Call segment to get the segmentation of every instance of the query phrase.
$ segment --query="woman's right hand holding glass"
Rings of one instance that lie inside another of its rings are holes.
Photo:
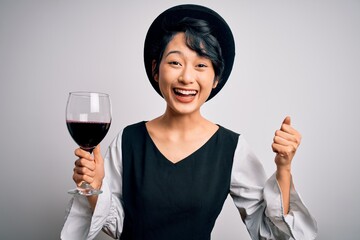
[[[80,148],[75,150],[75,155],[79,158],[75,162],[75,166],[73,172],[73,179],[77,186],[81,186],[82,183],[85,182],[89,183],[93,188],[97,189],[101,189],[103,179],[105,174],[104,173],[104,163],[103,158],[100,151],[100,144],[93,150],[93,154]],[[93,208],[96,206],[91,203],[89,196],[89,201]]]

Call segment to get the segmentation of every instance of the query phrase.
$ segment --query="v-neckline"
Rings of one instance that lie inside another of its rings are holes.
[[[206,142],[189,154],[181,159],[182,160],[176,161],[177,162],[172,161],[163,154],[153,140],[146,126],[146,121],[143,122],[143,127],[146,134],[146,136],[150,141],[153,146],[156,150],[162,157],[167,162],[173,166],[178,165],[190,158],[198,152],[202,150],[204,148],[217,136],[219,131],[220,131],[221,126],[217,124],[218,128],[210,137]]]

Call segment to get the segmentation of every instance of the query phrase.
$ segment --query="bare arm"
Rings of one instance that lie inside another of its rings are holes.
[[[292,160],[301,141],[301,137],[300,133],[291,126],[291,121],[290,117],[286,117],[283,122],[280,129],[276,131],[274,139],[272,146],[273,151],[276,153],[275,160],[277,167],[276,177],[282,193],[283,209],[285,215],[289,213],[290,199],[291,175],[291,164]]]

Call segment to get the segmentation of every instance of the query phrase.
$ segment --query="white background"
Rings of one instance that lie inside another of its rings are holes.
[[[76,147],[66,128],[64,116],[68,91],[85,90],[105,92],[111,94],[113,105],[113,124],[102,145],[103,152],[120,129],[129,124],[143,120],[149,120],[163,113],[165,103],[153,90],[146,77],[142,55],[144,38],[149,25],[156,16],[169,7],[187,1],[102,1],[88,0],[84,1],[66,0],[60,1],[0,0],[0,163],[0,239],[59,239],[66,207],[70,197],[66,192],[74,186],[71,178],[75,157],[72,152]],[[198,1],[192,2],[205,5],[219,12],[231,26],[236,40],[236,59],[231,77],[221,93],[204,106],[203,113],[211,120],[244,135],[264,164],[269,176],[275,169],[271,147],[273,135],[286,115],[292,116],[293,124],[303,134],[303,141],[293,164],[294,181],[306,204],[319,223],[319,240],[357,239],[360,234],[359,213],[360,193],[359,186],[360,92],[360,1],[343,0],[265,1],[236,0]],[[250,239],[232,202],[228,199],[213,231],[213,240]],[[97,239],[108,239],[102,232]]]

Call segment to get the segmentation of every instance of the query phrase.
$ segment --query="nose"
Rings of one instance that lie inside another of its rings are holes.
[[[185,67],[178,78],[178,82],[179,82],[185,85],[190,84],[192,84],[195,80],[195,72],[191,69],[188,67],[186,67],[186,69]]]

